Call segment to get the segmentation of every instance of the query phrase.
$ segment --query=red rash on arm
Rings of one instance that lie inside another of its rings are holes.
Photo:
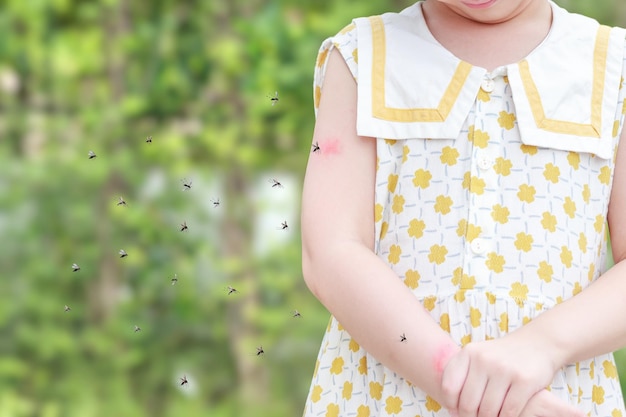
[[[339,154],[341,149],[339,140],[335,138],[331,138],[329,139],[325,139],[319,143],[320,151],[321,155],[329,156],[331,155],[335,155]]]
[[[434,367],[438,375],[441,375],[450,357],[454,355],[459,348],[454,345],[447,344],[439,347],[437,351],[433,357],[433,361]]]

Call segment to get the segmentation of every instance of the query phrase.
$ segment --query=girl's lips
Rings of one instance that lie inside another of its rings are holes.
[[[461,2],[465,5],[465,6],[470,8],[477,9],[482,9],[487,8],[494,4],[497,0],[489,0],[478,3]]]

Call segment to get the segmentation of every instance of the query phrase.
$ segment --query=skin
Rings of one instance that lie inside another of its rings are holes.
[[[386,366],[419,387],[450,410],[451,414],[462,417],[556,417],[585,415],[542,388],[551,382],[557,370],[566,365],[626,346],[626,325],[615,317],[626,316],[626,177],[626,146],[619,147],[608,215],[615,266],[578,295],[536,318],[524,327],[500,339],[469,344],[461,350],[437,324],[405,285],[373,251],[374,221],[373,209],[376,156],[375,139],[356,135],[356,84],[339,53],[331,51],[312,139],[328,157],[310,156],[305,176],[302,205],[302,258],[304,279],[309,288],[358,343]],[[546,0],[498,0],[488,8],[471,8],[457,0],[425,0],[424,11],[431,32],[443,46],[465,61],[489,69],[521,60],[547,36],[551,20],[550,8]],[[401,334],[406,334],[406,342],[397,342]],[[466,0],[479,5],[483,0]],[[507,49],[497,46],[506,41]],[[621,139],[626,141],[626,129]]]
[[[442,345],[437,351],[433,359],[434,367],[437,374],[442,374],[445,367],[449,361],[452,355],[454,355],[458,350],[455,345],[454,347],[449,345]]]
[[[430,31],[439,43],[459,58],[474,65],[491,70],[498,66],[517,62],[524,58],[544,40],[550,29],[552,17],[550,4],[544,0],[498,0],[491,7],[484,9],[471,9],[458,0],[426,0],[423,5],[423,12]]]
[[[340,153],[340,143],[339,139],[334,138],[330,138],[332,139],[323,140],[320,145],[320,151],[322,155],[335,155]]]

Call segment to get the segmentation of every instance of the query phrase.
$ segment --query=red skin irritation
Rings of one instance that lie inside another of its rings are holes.
[[[453,356],[458,348],[454,345],[443,345],[439,347],[433,358],[434,367],[438,375],[441,375],[451,356]]]
[[[320,154],[326,156],[338,155],[340,152],[340,143],[338,139],[333,138],[323,140],[319,144],[320,150]]]

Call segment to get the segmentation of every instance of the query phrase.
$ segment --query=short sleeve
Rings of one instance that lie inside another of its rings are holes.
[[[336,35],[325,40],[320,47],[317,58],[314,75],[314,105],[316,113],[318,108],[321,94],[321,89],[324,80],[326,69],[328,56],[331,51],[336,48],[341,54],[355,80],[358,80],[358,64],[357,31],[354,23],[351,23],[343,29]]]

